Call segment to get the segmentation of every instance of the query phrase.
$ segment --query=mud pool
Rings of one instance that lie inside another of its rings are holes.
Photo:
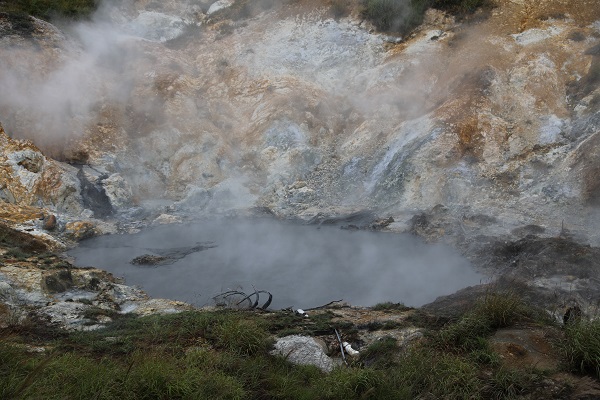
[[[274,296],[270,308],[310,308],[341,299],[355,305],[371,306],[383,301],[400,302],[410,306],[419,306],[468,286],[479,283],[485,278],[474,271],[469,262],[454,250],[445,246],[427,244],[410,235],[344,230],[334,226],[303,225],[267,219],[220,219],[180,225],[172,225],[150,228],[136,234],[103,236],[85,241],[69,253],[78,266],[96,266],[125,279],[125,284],[138,286],[154,297],[175,299],[201,306],[215,304],[213,297],[228,290],[238,290],[250,293],[256,289],[269,291]],[[130,262],[137,257],[148,255],[160,257],[176,254],[163,265],[134,265]]]

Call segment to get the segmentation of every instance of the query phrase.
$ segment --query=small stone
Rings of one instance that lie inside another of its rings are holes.
[[[134,265],[147,266],[155,266],[163,264],[169,261],[169,259],[165,257],[146,254],[136,257],[129,262]]]
[[[160,214],[154,221],[155,224],[161,224],[159,225],[167,224],[171,224],[180,223],[183,221],[180,217],[172,215],[166,214]]]
[[[48,231],[52,231],[56,228],[57,224],[57,220],[55,215],[51,214],[45,218],[43,222],[43,229]]]
[[[65,229],[65,233],[68,238],[77,241],[92,237],[96,235],[95,227],[93,223],[88,221],[74,221],[66,224]]]

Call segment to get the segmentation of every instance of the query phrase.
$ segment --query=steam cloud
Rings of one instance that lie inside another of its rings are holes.
[[[47,35],[39,41],[24,42],[16,39],[0,60],[0,85],[2,92],[0,99],[0,119],[12,135],[32,139],[43,148],[50,147],[55,143],[64,144],[63,139],[79,136],[96,117],[102,102],[116,102],[126,100],[127,88],[130,77],[125,76],[115,82],[116,73],[124,70],[132,52],[124,46],[126,35],[103,17],[104,7],[92,23],[82,23],[66,27],[67,37],[47,23],[37,21]],[[53,42],[49,46],[45,41]]]
[[[388,123],[426,112],[428,106],[438,99],[432,95],[432,76],[426,56],[417,62],[380,64],[385,54],[373,50],[369,41],[381,46],[381,39],[363,32],[348,30],[331,21],[318,23],[298,36],[293,30],[286,34],[286,25],[273,22],[273,31],[284,33],[263,36],[260,43],[247,43],[247,51],[240,50],[234,65],[227,59],[217,60],[218,66],[192,65],[205,59],[204,55],[183,57],[167,49],[170,43],[200,29],[196,27],[198,13],[207,10],[210,2],[180,2],[176,5],[161,5],[159,11],[137,10],[123,2],[104,1],[92,20],[62,27],[67,37],[47,23],[39,22],[48,35],[30,42],[14,38],[0,61],[0,120],[11,135],[21,138],[30,138],[51,155],[62,156],[57,150],[103,122],[115,110],[127,110],[111,120],[126,119],[120,123],[129,136],[146,135],[157,126],[177,126],[181,117],[196,120],[187,124],[188,130],[199,130],[208,123],[223,133],[236,128],[236,120],[247,116],[237,114],[221,102],[202,93],[179,91],[178,111],[174,114],[159,96],[148,96],[147,87],[153,84],[159,91],[170,87],[166,64],[173,74],[211,84],[220,70],[230,67],[246,71],[250,79],[272,78],[274,83],[295,76],[315,82],[329,93],[328,104],[319,105],[324,112],[346,112],[351,107],[370,118],[384,118]],[[305,108],[309,99],[295,99],[305,94],[287,94],[286,107]],[[252,15],[275,6],[269,0],[255,3],[255,10],[246,10]],[[132,120],[140,117],[146,120],[155,120],[155,124],[145,125]],[[393,87],[386,85],[385,75],[395,81]],[[215,51],[211,48],[198,47],[203,51]],[[403,75],[402,82],[396,80]]]
[[[161,227],[128,236],[106,236],[84,242],[81,247],[71,252],[79,265],[95,265],[125,277],[127,285],[140,285],[153,296],[177,299],[201,305],[212,304],[211,297],[230,289],[252,292],[254,288],[271,292],[274,296],[272,307],[277,308],[292,306],[303,308],[319,306],[334,300],[343,299],[355,305],[372,305],[385,301],[402,302],[407,305],[418,306],[469,285],[480,283],[481,276],[474,272],[468,261],[446,246],[428,245],[413,236],[357,231],[347,231],[332,227],[305,226],[269,220],[219,220],[190,225]],[[140,267],[129,264],[132,258],[148,253],[148,248],[155,247],[165,249],[171,247],[192,246],[197,242],[211,242],[218,246],[188,256],[169,266],[154,267]]]

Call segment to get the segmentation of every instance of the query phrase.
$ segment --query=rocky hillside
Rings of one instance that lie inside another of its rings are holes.
[[[101,217],[161,202],[186,215],[266,206],[279,216],[309,218],[319,213],[336,214],[359,209],[372,209],[397,221],[392,230],[405,230],[412,215],[443,204],[451,221],[460,222],[469,234],[501,235],[532,224],[552,237],[564,226],[592,244],[599,243],[596,230],[598,191],[595,142],[598,131],[598,56],[600,12],[593,1],[546,1],[537,5],[499,0],[497,6],[460,19],[433,9],[427,12],[424,24],[406,39],[379,33],[361,17],[358,1],[347,7],[347,16],[335,18],[327,2],[293,1],[241,9],[236,2],[202,3],[137,1],[133,5],[103,10],[93,21],[62,31],[40,20],[31,20],[31,33],[18,32],[9,17],[2,17],[3,66],[0,79],[5,89],[0,100],[0,119],[11,137],[31,139],[46,155],[83,166],[80,170],[80,206],[49,203],[73,216],[87,207]],[[106,195],[84,205],[86,180]],[[10,188],[3,188],[2,197],[12,203],[22,201]],[[74,182],[72,168],[63,166],[65,180]]]
[[[599,189],[596,143],[600,126],[600,10],[592,0],[527,2],[497,0],[494,5],[463,16],[430,9],[421,25],[406,38],[379,32],[362,15],[364,7],[358,0],[344,5],[322,1],[290,1],[148,2],[143,0],[101,7],[89,21],[57,27],[39,19],[0,13],[0,87],[0,119],[9,136],[0,132],[0,195],[3,218],[16,227],[55,241],[55,247],[95,234],[134,229],[154,221],[168,222],[215,213],[229,214],[261,209],[279,217],[317,220],[367,209],[389,222],[377,228],[398,232],[411,232],[432,240],[444,240],[454,244],[491,274],[502,273],[515,262],[509,255],[524,257],[517,243],[531,234],[552,248],[553,239],[567,240],[566,254],[580,254],[579,246],[598,245]],[[567,279],[540,267],[549,281]]]

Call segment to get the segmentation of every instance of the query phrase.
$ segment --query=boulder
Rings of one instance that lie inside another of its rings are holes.
[[[270,353],[274,355],[280,355],[284,357],[293,364],[302,365],[313,365],[325,372],[330,372],[334,366],[334,361],[326,353],[323,344],[319,343],[315,338],[306,336],[296,335],[291,335],[285,337],[279,338],[275,344],[275,349]]]

